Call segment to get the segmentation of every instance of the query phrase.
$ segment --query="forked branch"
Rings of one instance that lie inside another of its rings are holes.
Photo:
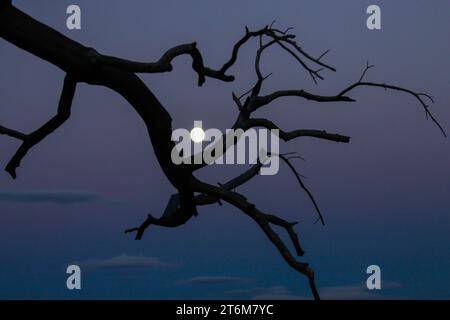
[[[267,49],[276,45],[293,57],[314,81],[323,80],[322,69],[337,70],[322,61],[328,50],[316,58],[304,50],[295,40],[295,35],[290,33],[291,27],[283,31],[273,27],[273,23],[257,31],[250,31],[247,27],[244,36],[234,44],[230,57],[218,70],[205,66],[204,59],[195,42],[176,46],[168,50],[155,62],[138,62],[101,54],[72,40],[53,29],[39,22],[17,9],[7,0],[0,0],[0,37],[62,69],[67,74],[60,98],[57,114],[40,128],[28,134],[0,126],[0,134],[20,140],[22,144],[4,169],[14,178],[21,161],[30,149],[47,137],[69,119],[77,82],[103,86],[115,91],[127,100],[144,122],[157,159],[165,175],[178,192],[171,196],[163,214],[158,218],[149,215],[141,225],[125,232],[136,232],[136,238],[140,240],[149,226],[178,227],[196,215],[197,206],[209,205],[226,201],[254,220],[290,266],[308,278],[314,298],[319,299],[313,271],[307,263],[297,261],[284,242],[274,230],[273,226],[282,227],[287,233],[297,255],[302,256],[304,252],[294,228],[295,224],[272,214],[264,213],[235,189],[257,176],[262,166],[259,162],[242,174],[217,187],[195,179],[193,173],[208,164],[175,165],[170,161],[173,144],[171,140],[172,127],[170,114],[146,85],[135,73],[157,73],[173,71],[172,60],[181,55],[189,55],[193,60],[192,66],[198,77],[198,85],[202,85],[208,77],[226,82],[233,81],[235,76],[227,74],[236,61],[241,49],[251,38],[259,39],[260,46],[257,52],[254,67],[258,80],[251,90],[239,96],[233,94],[233,100],[238,107],[239,114],[232,128],[247,130],[256,126],[278,131],[280,138],[287,141],[302,137],[308,137],[346,143],[351,139],[347,136],[329,133],[323,130],[304,130],[283,131],[269,119],[252,117],[252,113],[282,97],[296,97],[317,102],[351,102],[356,101],[348,95],[357,87],[376,87],[408,93],[419,101],[426,113],[445,135],[443,128],[431,113],[425,100],[433,101],[431,96],[396,86],[364,81],[365,73],[372,67],[368,64],[358,81],[336,95],[327,96],[311,93],[301,89],[276,91],[266,95],[261,94],[263,85],[267,78],[261,70],[261,55]],[[302,177],[290,162],[291,157],[284,155],[279,155],[295,175],[298,182],[311,200],[322,222],[323,218],[315,199],[303,182]],[[224,154],[230,146],[223,148]]]
[[[429,109],[429,105],[425,101],[426,98],[432,103],[434,103],[434,100],[429,94],[417,92],[399,86],[383,83],[367,82],[363,80],[368,70],[375,66],[367,64],[359,80],[346,88],[340,92],[337,96],[339,97],[343,97],[355,89],[359,87],[371,87],[382,88],[386,90],[390,90],[402,92],[406,93],[414,97],[420,104],[423,108],[425,112],[426,117],[431,119],[445,137],[447,137],[447,135],[441,124],[437,120],[434,116]]]
[[[296,234],[293,229],[293,226],[297,223],[290,223],[278,217],[263,212],[256,208],[254,204],[247,201],[245,197],[236,193],[231,192],[222,188],[207,184],[199,181],[195,188],[200,192],[212,195],[225,201],[234,206],[254,220],[259,226],[268,238],[275,246],[283,258],[292,268],[308,277],[311,290],[313,295],[316,300],[321,299],[315,284],[315,277],[314,272],[307,263],[297,261],[277,233],[272,229],[271,224],[279,226],[285,229],[288,233],[298,255],[303,255],[303,250],[301,247]]]

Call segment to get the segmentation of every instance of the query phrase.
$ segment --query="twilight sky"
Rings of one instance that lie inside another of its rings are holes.
[[[310,298],[306,279],[290,269],[255,224],[229,205],[202,207],[198,216],[179,229],[150,228],[140,243],[122,231],[139,224],[149,212],[159,216],[174,190],[160,170],[140,119],[120,96],[108,89],[79,84],[70,121],[30,152],[19,169],[17,181],[0,171],[0,298],[40,299],[109,298],[117,299]],[[292,98],[281,99],[261,112],[286,129],[322,129],[352,136],[350,145],[307,139],[281,144],[282,151],[298,151],[307,161],[295,163],[325,213],[326,227],[314,223],[316,216],[312,206],[284,165],[276,176],[259,177],[239,190],[262,209],[299,222],[297,230],[306,251],[305,258],[317,272],[317,283],[324,298],[355,298],[450,299],[450,143],[425,116],[422,108],[411,96],[367,87],[352,93],[357,103],[320,104]],[[322,94],[334,94],[358,79],[367,60],[376,65],[366,79],[400,85],[435,96],[436,103],[431,110],[450,133],[450,25],[448,1],[329,1],[319,0],[178,1],[60,0],[16,0],[14,5],[72,38],[103,53],[151,62],[172,46],[196,40],[207,65],[216,68],[229,58],[233,43],[243,35],[245,25],[255,30],[275,20],[280,28],[292,26],[300,44],[313,55],[332,49],[324,60],[338,69],[337,73],[324,72],[327,80],[316,86],[290,56],[275,47],[263,56],[264,73],[273,72],[264,89],[266,94],[279,89],[305,89]],[[230,85],[210,79],[199,89],[188,56],[176,59],[172,74],[140,75],[172,115],[174,128],[190,128],[195,120],[202,120],[205,128],[229,129],[237,115],[230,92],[243,93],[255,83],[253,64],[257,42],[252,42],[242,51],[238,63],[230,70],[238,79]],[[40,126],[55,113],[64,75],[60,70],[0,39],[0,125],[28,132]],[[212,183],[226,180],[245,170],[246,166],[218,166],[204,169],[198,176]],[[82,291],[67,291],[65,267],[73,262],[82,266]],[[375,292],[365,290],[366,268],[373,263],[381,266],[383,290]],[[67,5],[77,3],[82,9],[82,31],[68,31],[65,26]],[[366,9],[371,3],[382,6],[382,31],[371,31],[366,28]],[[0,136],[0,164],[4,166],[20,144],[7,136]]]

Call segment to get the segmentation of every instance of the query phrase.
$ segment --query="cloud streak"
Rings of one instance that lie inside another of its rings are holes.
[[[73,263],[89,269],[117,269],[140,268],[164,268],[177,266],[173,263],[164,261],[159,258],[155,257],[149,257],[140,255],[138,256],[133,256],[125,254],[106,259],[91,259]]]
[[[230,294],[242,294],[248,296],[253,300],[302,300],[309,299],[308,297],[300,296],[291,293],[289,289],[283,286],[272,286],[270,287],[259,287],[250,289],[238,290],[234,290],[227,292]]]
[[[85,203],[100,202],[109,205],[126,205],[128,206],[133,205],[118,199],[113,199],[105,198],[98,194],[94,193],[60,190],[37,190],[33,191],[18,191],[0,192],[0,202],[7,202],[27,204],[42,203],[50,203],[62,205],[80,204]]]
[[[360,300],[387,299],[388,297],[382,295],[383,290],[371,290],[367,289],[365,283],[360,283],[356,284],[339,286],[325,287],[320,289],[321,295],[323,299],[336,300]],[[382,282],[382,289],[393,289],[401,287],[400,283],[392,282]]]
[[[79,192],[61,191],[11,191],[9,192],[0,192],[0,202],[30,203],[47,203],[64,204],[87,203],[93,202],[99,200],[100,196],[96,194]]]
[[[319,288],[319,292],[322,299],[329,300],[375,300],[386,299],[391,298],[383,295],[377,290],[368,290],[364,283],[357,283],[359,284],[354,284],[338,286],[332,286]],[[313,297],[307,296],[297,295],[284,286],[272,286],[270,287],[259,287],[250,289],[238,290],[234,290],[227,292],[230,294],[242,294],[248,296],[253,300],[309,300]],[[401,287],[400,283],[392,282],[385,282],[382,286],[383,289],[393,289]]]
[[[215,285],[219,284],[238,283],[247,282],[251,280],[247,278],[238,277],[224,276],[196,276],[198,277],[194,277],[182,280],[176,282],[176,285]]]

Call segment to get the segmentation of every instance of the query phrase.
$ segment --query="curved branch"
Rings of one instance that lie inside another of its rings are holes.
[[[313,94],[308,92],[304,90],[280,90],[265,96],[261,96],[257,97],[252,111],[259,109],[261,107],[269,104],[275,100],[284,97],[300,97],[309,100],[319,102],[355,102],[355,100],[349,97],[343,95],[331,96],[325,96]]]
[[[0,127],[0,135],[6,135],[23,141],[24,140],[27,138],[27,135],[18,131],[1,126]]]
[[[146,229],[151,225],[164,226],[162,227],[174,228],[182,225],[186,223],[193,215],[189,212],[184,211],[180,203],[180,196],[178,193],[171,196],[169,200],[165,210],[163,214],[160,218],[156,218],[149,214],[144,222],[138,227],[129,229],[124,232],[126,233],[137,232],[135,240],[141,240]]]
[[[224,73],[225,72],[237,61],[239,51],[242,46],[250,39],[254,37],[259,37],[266,34],[270,33],[270,29],[267,25],[266,27],[254,32],[249,31],[248,27],[245,28],[246,34],[234,45],[230,59],[226,62],[224,64],[221,68],[220,71]]]
[[[336,69],[320,61],[320,60],[328,51],[323,54],[317,59],[313,58],[292,40],[296,36],[291,34],[287,34],[288,29],[281,36],[277,35],[280,31],[269,26],[253,32],[246,27],[245,35],[238,41],[234,45],[230,59],[224,63],[220,69],[216,70],[204,66],[203,58],[197,47],[197,42],[176,46],[166,51],[157,62],[140,62],[99,54],[97,58],[103,63],[109,65],[120,68],[129,72],[142,73],[156,73],[169,72],[173,70],[171,63],[173,59],[181,55],[191,55],[193,62],[193,69],[199,74],[198,85],[202,86],[207,77],[213,78],[227,82],[234,81],[234,76],[230,75],[225,74],[234,64],[237,60],[239,52],[242,46],[252,38],[266,36],[272,38],[272,42],[276,43],[282,48],[291,54],[309,73],[315,82],[317,77],[323,80],[323,77],[319,74],[320,70],[314,70],[307,65],[298,55],[284,44],[284,42],[294,47],[295,50],[311,61],[329,70],[336,71]]]
[[[297,222],[290,223],[274,215],[268,214],[266,214],[265,217],[269,223],[276,225],[285,229],[289,236],[298,256],[303,256],[305,252],[304,251],[300,244],[299,238],[294,229],[294,226],[298,224]]]
[[[327,50],[323,53],[317,58],[314,58],[310,55],[297,44],[294,40],[290,39],[286,39],[283,41],[285,41],[291,45],[300,53],[305,57],[311,61],[331,71],[336,72],[337,70],[329,65],[322,62],[321,60],[324,56],[328,54],[330,50]]]
[[[320,74],[321,69],[317,70],[314,70],[307,65],[297,54],[279,40],[277,40],[279,39],[275,40],[280,46],[282,48],[286,51],[298,61],[305,70],[307,70],[311,77],[313,81],[317,84],[317,79],[324,80],[324,79]]]
[[[197,47],[197,42],[176,46],[166,51],[157,62],[149,62],[151,63],[140,62],[104,55],[99,55],[98,59],[104,63],[130,72],[141,73],[155,73],[170,72],[173,68],[171,64],[172,60],[181,55],[191,55],[193,62],[193,69],[197,72],[199,77],[197,85],[202,86],[207,77],[213,78],[227,82],[234,81],[234,76],[230,75],[226,75],[226,73],[233,65],[237,60],[240,48],[251,38],[269,34],[271,31],[267,26],[257,31],[251,32],[246,27],[246,34],[234,45],[230,59],[224,63],[224,64],[218,71],[204,66],[203,58]]]
[[[160,218],[156,218],[151,215],[148,215],[145,221],[138,227],[132,228],[125,230],[125,233],[137,232],[136,236],[136,240],[141,240],[146,229],[151,225],[174,228],[184,224],[193,216],[191,215],[184,215],[181,213],[180,198],[178,194],[173,194],[170,198],[163,214]],[[258,163],[249,168],[249,169],[242,174],[222,185],[221,188],[228,190],[232,190],[244,184],[249,181],[258,174],[262,164]],[[217,202],[220,204],[220,200],[216,197],[204,194],[195,196],[195,206],[201,206],[213,204]]]
[[[12,6],[10,0],[0,0],[0,37],[36,56],[41,58],[62,69],[67,74],[61,96],[57,115],[37,130],[28,135],[11,129],[0,127],[0,133],[24,141],[5,169],[14,177],[21,160],[32,147],[58,128],[69,118],[71,106],[77,82],[83,82],[93,85],[99,85],[112,89],[128,101],[144,122],[157,159],[165,175],[178,192],[171,197],[162,216],[158,218],[149,215],[140,227],[127,230],[126,232],[137,232],[136,238],[140,239],[151,224],[167,227],[178,227],[197,214],[197,206],[216,203],[224,200],[248,215],[257,223],[285,260],[291,267],[308,277],[310,286],[315,298],[320,299],[314,280],[314,273],[307,263],[297,261],[283,241],[273,229],[272,225],[280,226],[287,231],[298,255],[304,254],[294,228],[295,223],[290,223],[278,217],[260,211],[242,195],[231,190],[249,181],[258,174],[261,164],[255,165],[241,175],[218,187],[199,181],[193,176],[193,171],[205,165],[175,165],[171,160],[171,153],[175,145],[171,139],[172,127],[171,116],[147,86],[134,74],[140,72],[155,73],[172,71],[172,60],[181,55],[190,55],[193,62],[192,66],[198,75],[198,84],[202,85],[208,77],[226,81],[233,81],[234,77],[225,73],[236,63],[240,49],[250,38],[260,37],[260,44],[255,63],[258,81],[251,91],[251,96],[242,104],[239,97],[232,95],[241,112],[232,128],[246,130],[257,125],[271,129],[278,129],[280,137],[286,141],[299,137],[311,137],[339,142],[349,142],[349,137],[317,130],[297,130],[289,132],[280,130],[274,123],[267,119],[250,119],[251,112],[283,96],[296,96],[320,102],[345,101],[355,101],[345,95],[359,86],[379,87],[409,93],[419,100],[428,116],[434,121],[445,135],[445,132],[430,112],[423,98],[433,99],[430,96],[394,86],[363,81],[366,71],[370,68],[368,64],[359,81],[342,91],[339,95],[329,97],[310,94],[302,90],[286,90],[278,91],[267,96],[259,96],[262,84],[265,79],[260,70],[261,53],[271,45],[276,44],[293,56],[312,77],[314,81],[321,79],[320,70],[313,69],[303,59],[309,60],[322,67],[333,71],[337,70],[320,61],[327,52],[316,58],[308,54],[293,40],[295,36],[288,33],[289,29],[281,31],[268,26],[252,33],[246,27],[246,34],[234,45],[230,59],[218,70],[210,69],[204,65],[203,58],[195,43],[185,44],[168,49],[156,63],[142,63],[99,54],[95,49],[86,47],[51,28],[39,22]],[[283,159],[295,174],[301,186],[308,194],[322,219],[321,214],[312,195],[303,183],[300,176],[290,163],[288,158]],[[269,37],[269,42],[263,45],[263,37]],[[194,196],[194,192],[200,192],[200,195]]]
[[[407,93],[411,95],[417,99],[420,103],[424,109],[426,114],[435,124],[439,129],[444,136],[447,137],[447,135],[445,131],[441,125],[434,116],[429,110],[429,106],[427,105],[422,97],[426,97],[433,102],[431,97],[429,95],[422,93],[417,93],[411,90],[403,88],[398,86],[390,85],[382,83],[364,82],[357,82],[342,91],[338,96],[342,96],[348,93],[358,87],[375,87],[393,90]]]
[[[402,92],[406,93],[412,96],[417,100],[418,100],[422,107],[424,108],[427,119],[430,118],[435,124],[439,129],[446,138],[447,134],[441,125],[429,110],[429,106],[425,102],[424,97],[431,101],[431,103],[435,103],[434,102],[433,98],[429,95],[425,93],[418,93],[408,89],[401,87],[393,85],[382,83],[368,82],[364,82],[363,80],[368,70],[374,67],[367,62],[366,66],[359,80],[341,91],[338,95],[342,97],[353,90],[359,87],[373,87],[382,88],[386,90],[390,90]]]
[[[301,187],[306,193],[310,199],[318,215],[319,216],[318,221],[320,220],[323,226],[324,225],[325,225],[324,219],[320,209],[313,195],[310,191],[306,186],[301,178],[301,176],[297,171],[293,165],[291,163],[288,158],[281,154],[277,156],[282,159],[288,166],[294,174],[298,182]]]
[[[117,67],[129,72],[142,73],[156,73],[169,72],[173,70],[173,68],[171,64],[172,60],[181,55],[185,55],[186,54],[191,56],[193,61],[193,68],[197,73],[199,77],[198,82],[199,86],[203,85],[207,77],[213,78],[227,82],[234,81],[234,76],[226,75],[224,71],[211,69],[204,66],[202,55],[197,48],[197,44],[195,43],[180,45],[167,50],[157,62],[147,63],[137,62],[110,56],[100,55],[100,61],[111,66]]]
[[[289,229],[293,227],[294,223],[289,223],[284,221],[280,218],[276,218],[272,215],[265,214],[256,208],[255,205],[249,202],[242,196],[219,187],[217,187],[198,181],[196,185],[196,190],[203,193],[215,196],[229,203],[239,209],[253,219],[257,223],[268,238],[275,246],[285,261],[294,269],[300,273],[308,277],[311,290],[315,299],[319,300],[320,298],[318,291],[315,284],[314,276],[314,272],[307,263],[300,262],[295,259],[283,241],[275,231],[271,228],[270,223],[272,223],[285,228],[288,227],[288,232],[290,234],[291,240],[294,235]],[[294,245],[298,250],[299,243],[295,244]],[[303,252],[300,246],[299,254]]]

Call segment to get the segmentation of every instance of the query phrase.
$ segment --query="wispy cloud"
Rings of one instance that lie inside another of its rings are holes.
[[[250,279],[241,277],[221,276],[196,276],[198,277],[194,277],[186,279],[181,280],[177,282],[176,281],[176,285],[214,285],[218,284],[239,283],[246,282],[250,281]]]
[[[0,192],[0,202],[10,202],[27,204],[40,203],[50,203],[62,205],[66,205],[82,203],[100,202],[109,205],[132,205],[120,199],[113,199],[107,198],[95,193],[82,192],[63,190],[34,190],[32,191],[14,191]]]
[[[0,202],[32,203],[50,203],[63,204],[86,203],[96,201],[100,199],[99,195],[91,193],[76,192],[66,191],[11,191],[9,192],[0,192]]]
[[[73,263],[82,267],[90,269],[113,269],[136,268],[157,268],[172,267],[177,266],[173,263],[164,261],[159,258],[155,257],[149,257],[141,255],[137,256],[132,256],[123,254],[121,255],[106,259],[91,259]]]

